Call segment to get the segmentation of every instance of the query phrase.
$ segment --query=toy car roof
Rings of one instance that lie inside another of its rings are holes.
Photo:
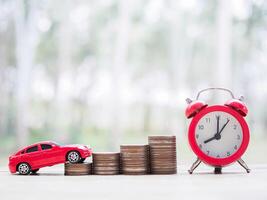
[[[49,144],[53,145],[51,144],[59,145],[59,144],[53,141],[42,141],[40,142],[34,143],[30,145],[24,147],[18,151],[17,150],[16,154],[20,152],[33,146],[35,146],[41,144]]]
[[[56,142],[52,141],[39,141],[41,142],[33,143],[33,144],[26,146],[28,147],[41,144],[58,144]]]

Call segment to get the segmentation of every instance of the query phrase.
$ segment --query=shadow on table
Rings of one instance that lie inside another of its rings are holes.
[[[224,172],[223,172],[220,174],[216,174],[212,171],[210,172],[195,172],[192,174],[190,174],[186,173],[189,175],[219,175],[217,176],[222,175],[231,175],[244,174],[248,174],[250,173],[240,171],[240,172],[235,171],[233,172],[228,172],[230,171]]]
[[[64,176],[64,174],[62,173],[50,172],[46,173],[48,172],[43,172],[41,173],[36,173],[27,175],[13,174],[15,176]]]

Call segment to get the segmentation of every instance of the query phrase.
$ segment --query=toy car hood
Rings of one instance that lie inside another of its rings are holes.
[[[67,147],[72,148],[76,148],[85,149],[89,149],[91,148],[85,145],[77,144],[71,144],[70,145],[66,145],[62,146],[65,147],[69,148]]]

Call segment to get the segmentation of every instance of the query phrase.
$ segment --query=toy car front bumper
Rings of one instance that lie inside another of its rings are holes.
[[[92,155],[92,151],[93,150],[89,149],[88,150],[84,152],[84,156],[86,157],[90,157]]]

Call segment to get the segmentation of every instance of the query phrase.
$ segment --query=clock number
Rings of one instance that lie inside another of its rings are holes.
[[[230,156],[231,155],[230,152],[227,152],[227,156]]]
[[[200,130],[204,130],[204,125],[198,125],[198,129]]]
[[[207,151],[207,155],[209,155],[210,151],[208,149]]]
[[[206,123],[210,123],[210,118],[205,118]]]
[[[196,134],[196,138],[198,139],[199,138],[199,134]]]
[[[235,130],[237,129],[237,125],[235,123],[233,126],[234,131]]]
[[[237,135],[237,140],[240,140],[241,139],[240,135]]]
[[[217,158],[220,158],[220,155],[217,155]]]
[[[202,149],[202,145],[200,143],[199,148]]]
[[[237,149],[237,145],[235,145],[234,147],[235,151]]]

